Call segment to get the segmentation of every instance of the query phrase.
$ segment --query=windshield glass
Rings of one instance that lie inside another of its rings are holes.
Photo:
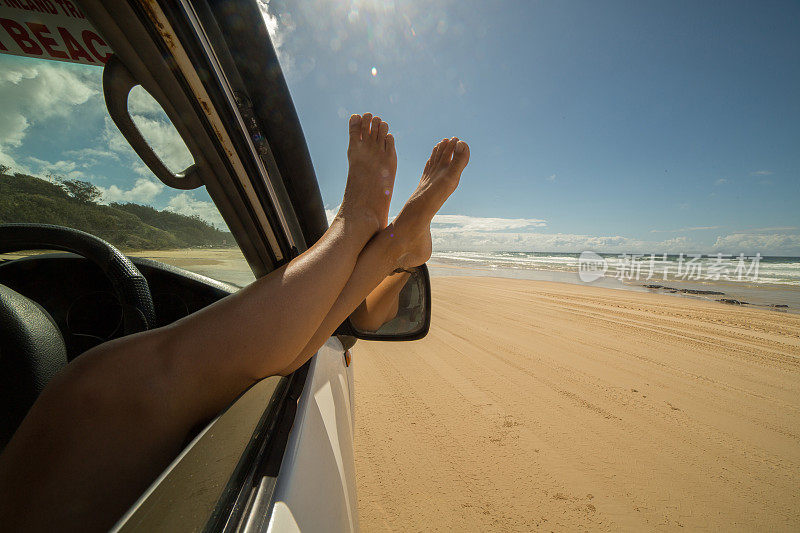
[[[103,99],[101,67],[4,55],[0,55],[0,223],[15,222],[49,223],[82,230],[106,240],[130,256],[147,257],[241,286],[252,280],[253,276],[234,239],[204,187],[188,191],[171,189],[154,176],[128,144],[109,116]],[[130,93],[129,110],[140,131],[168,168],[178,173],[193,163],[192,156],[159,104],[142,87],[135,87]]]

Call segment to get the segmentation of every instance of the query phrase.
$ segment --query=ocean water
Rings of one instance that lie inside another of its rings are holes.
[[[629,254],[594,254],[588,258],[577,253],[440,251],[432,253],[433,274],[462,275],[484,275],[580,283],[587,283],[586,276],[581,277],[581,271],[588,268],[598,275],[589,277],[591,285],[638,290],[647,290],[713,300],[725,299],[745,302],[749,305],[800,312],[800,257],[685,255],[646,254],[633,256]],[[683,290],[723,292],[723,295],[687,294]],[[666,288],[648,289],[644,285],[660,285]]]

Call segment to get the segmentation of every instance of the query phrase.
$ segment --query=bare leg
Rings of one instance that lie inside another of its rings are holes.
[[[366,242],[385,224],[396,166],[394,143],[386,123],[367,115],[351,117],[348,180],[341,210],[322,239],[304,254],[243,290],[170,326],[110,342],[87,352],[70,365],[45,389],[0,458],[0,524],[10,530],[107,530],[176,454],[189,430],[219,411],[256,380],[288,366],[316,331],[353,272],[356,261]]]
[[[280,373],[287,375],[300,367],[318,350],[348,315],[396,268],[408,268],[423,264],[431,255],[430,224],[433,217],[457,186],[462,172],[469,160],[469,148],[465,142],[454,139],[444,140],[437,145],[426,165],[419,185],[396,219],[370,241],[360,255],[353,273],[330,311],[317,331],[293,363]]]
[[[350,316],[351,322],[356,329],[375,332],[384,324],[396,316],[399,309],[399,295],[412,274],[402,271],[392,273],[383,280],[379,284],[353,312]]]

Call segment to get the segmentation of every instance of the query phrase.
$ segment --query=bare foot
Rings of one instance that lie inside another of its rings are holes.
[[[458,186],[461,174],[468,162],[470,154],[468,144],[454,137],[450,139],[444,139],[435,146],[425,167],[419,184],[397,217],[388,228],[400,247],[400,266],[406,268],[419,265],[430,257],[430,225],[432,218]],[[415,264],[409,264],[419,260],[420,256],[426,259]]]
[[[372,228],[372,233],[377,232],[388,224],[388,214],[397,166],[397,159],[393,136],[388,133],[389,125],[379,118],[367,113],[362,116],[352,115],[349,121],[349,144],[347,152],[349,167],[347,182],[343,201],[338,215],[349,221],[369,224]]]
[[[398,260],[398,267],[408,269],[421,265],[430,259],[432,251],[432,244],[430,228],[428,227],[410,243]]]

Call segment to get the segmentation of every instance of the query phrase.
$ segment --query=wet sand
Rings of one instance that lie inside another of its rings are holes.
[[[662,295],[541,281],[438,276],[433,279],[433,325],[427,339],[411,343],[360,343],[355,346],[356,459],[360,522],[363,530],[636,530],[795,530],[800,529],[800,316]]]

